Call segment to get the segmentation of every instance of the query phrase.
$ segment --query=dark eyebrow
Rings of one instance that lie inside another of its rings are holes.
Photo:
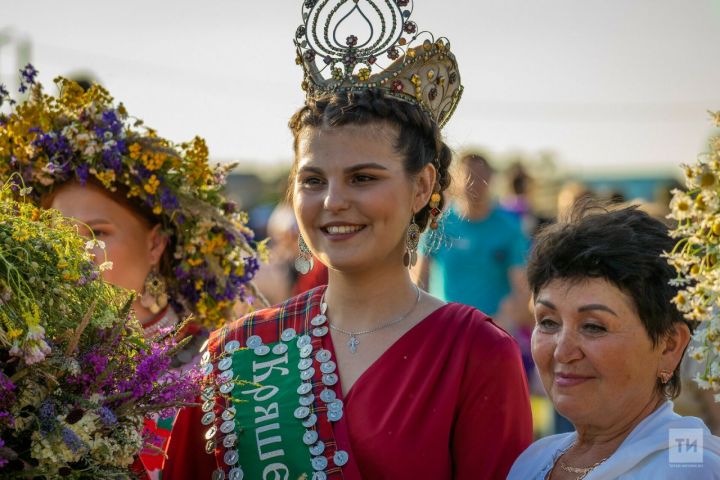
[[[541,304],[551,309],[556,310],[557,310],[556,306],[550,302],[546,300],[539,299],[535,302]]]
[[[349,167],[344,171],[347,173],[354,173],[358,171],[365,170],[383,170],[387,172],[388,168],[378,163],[369,162],[367,163],[357,164]],[[298,171],[298,173],[303,173],[307,172],[316,174],[321,175],[324,173],[323,170],[317,167],[309,166],[302,166]]]
[[[388,170],[386,167],[380,164],[372,162],[368,162],[370,163],[366,163],[354,165],[346,169],[346,172],[353,173],[358,171],[367,169],[376,170]]]
[[[617,313],[610,308],[602,304],[588,304],[590,305],[585,305],[578,308],[578,312],[582,312],[593,311],[598,310],[607,312],[617,317]],[[535,302],[545,306],[553,310],[557,310],[557,307],[552,303],[546,300],[539,299]]]
[[[302,166],[298,171],[298,173],[302,173],[306,172],[318,174],[322,174],[323,173],[322,169],[316,167],[308,166]]]
[[[617,317],[617,313],[610,308],[604,305],[600,304],[588,304],[590,305],[585,305],[579,308],[578,307],[578,312],[583,312],[597,310],[604,311],[609,313]]]

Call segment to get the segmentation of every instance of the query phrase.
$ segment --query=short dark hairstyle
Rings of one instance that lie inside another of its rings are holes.
[[[552,281],[558,279],[580,281],[590,278],[602,278],[614,285],[630,297],[649,337],[655,346],[663,336],[673,331],[678,323],[686,323],[692,332],[692,325],[687,322],[671,301],[678,292],[678,287],[670,285],[670,280],[675,277],[675,272],[662,254],[673,249],[675,242],[670,236],[666,225],[634,206],[609,210],[595,203],[584,202],[576,205],[568,219],[548,226],[537,235],[528,264],[528,281],[534,296]],[[679,364],[670,381],[664,385],[658,381],[658,390],[669,397],[674,398],[680,393]]]
[[[332,93],[318,98],[310,98],[303,107],[294,114],[289,123],[294,139],[294,148],[296,156],[290,175],[289,192],[293,191],[292,186],[297,170],[297,153],[300,136],[305,128],[325,129],[351,125],[368,125],[379,122],[386,122],[397,127],[399,132],[395,148],[404,158],[404,166],[407,174],[414,175],[420,172],[425,165],[433,163],[437,172],[437,190],[440,194],[450,186],[449,166],[452,159],[452,153],[448,146],[444,143],[439,126],[418,106],[386,95],[382,89],[369,88],[358,91]],[[429,222],[431,207],[427,204],[415,216],[415,221],[423,231]],[[438,206],[441,210],[444,205],[444,197]]]

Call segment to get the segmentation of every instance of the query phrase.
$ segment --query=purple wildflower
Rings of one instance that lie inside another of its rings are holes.
[[[259,262],[257,258],[253,256],[249,256],[244,258],[245,268],[244,274],[242,278],[245,283],[250,280],[254,277],[256,273],[259,268]]]
[[[32,65],[28,63],[24,68],[20,70],[21,78],[21,84],[19,89],[20,93],[24,93],[29,86],[35,85],[35,78],[38,72]]]
[[[8,426],[12,427],[14,423],[14,417],[10,414],[9,409],[14,403],[16,398],[15,392],[16,387],[10,379],[4,373],[0,372],[0,426]]]
[[[107,427],[107,426],[111,426],[117,423],[117,419],[113,411],[108,408],[103,406],[97,412],[98,416],[103,424]]]
[[[81,185],[85,186],[89,177],[89,165],[86,163],[84,163],[76,168],[76,175]]]
[[[53,404],[49,402],[43,402],[38,410],[38,417],[40,425],[40,433],[47,434],[53,431],[56,423],[55,418],[55,408]]]
[[[160,375],[165,371],[169,370],[171,359],[167,352],[170,347],[166,345],[158,344],[153,344],[150,348],[139,355],[134,374],[121,382],[119,388],[122,393],[129,392],[134,399],[141,398],[151,393],[154,385]]]
[[[9,460],[3,456],[2,455],[3,448],[5,445],[5,443],[1,437],[0,439],[0,468],[4,467],[8,462],[9,464]]]
[[[153,174],[153,172],[148,169],[143,165],[139,165],[137,169],[138,176],[140,177],[141,181],[137,183],[143,184],[145,179],[146,180],[150,178]]]
[[[51,163],[55,163],[55,168],[61,167],[62,173],[67,174],[71,170],[70,163],[74,157],[74,153],[71,145],[69,141],[65,136],[58,132],[40,133],[32,144],[42,150],[48,157]],[[65,180],[65,177],[60,180]]]
[[[77,453],[81,449],[84,447],[84,443],[77,435],[74,431],[67,427],[62,428],[61,436],[63,441],[66,445],[73,453]]]
[[[102,120],[104,124],[107,131],[111,132],[114,136],[118,136],[122,131],[122,124],[117,115],[116,110],[105,110],[102,115]]]
[[[188,278],[190,276],[188,271],[181,265],[179,265],[174,269],[175,277],[179,280],[184,280]]]
[[[160,201],[163,208],[166,212],[171,212],[179,208],[179,203],[177,199],[170,189],[163,187],[161,191],[160,197]]]
[[[122,171],[122,153],[118,150],[117,145],[103,147],[102,157],[104,165],[116,172],[119,175]]]

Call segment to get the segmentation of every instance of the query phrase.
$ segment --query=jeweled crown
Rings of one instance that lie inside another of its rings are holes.
[[[411,20],[414,4],[413,0],[303,0],[302,11],[303,24],[298,27],[294,40],[297,50],[296,62],[304,68],[303,90],[309,98],[335,92],[379,88],[391,96],[420,106],[441,127],[445,125],[458,105],[463,89],[456,59],[450,50],[450,44],[446,37],[435,38],[430,32],[420,31],[416,23]],[[362,36],[360,30],[366,30]]]

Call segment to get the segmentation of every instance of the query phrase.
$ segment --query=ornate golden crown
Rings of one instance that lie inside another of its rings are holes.
[[[463,90],[455,57],[450,51],[450,44],[446,37],[435,38],[430,32],[419,31],[417,24],[410,19],[415,3],[411,0],[304,0],[302,7],[303,24],[298,27],[294,40],[298,54],[296,61],[304,69],[304,80],[302,86],[308,97],[314,97],[333,92],[379,88],[396,98],[418,105],[441,127],[445,125],[456,108]],[[360,38],[358,30],[363,29],[367,34]],[[382,66],[383,60],[391,62],[387,67]]]

